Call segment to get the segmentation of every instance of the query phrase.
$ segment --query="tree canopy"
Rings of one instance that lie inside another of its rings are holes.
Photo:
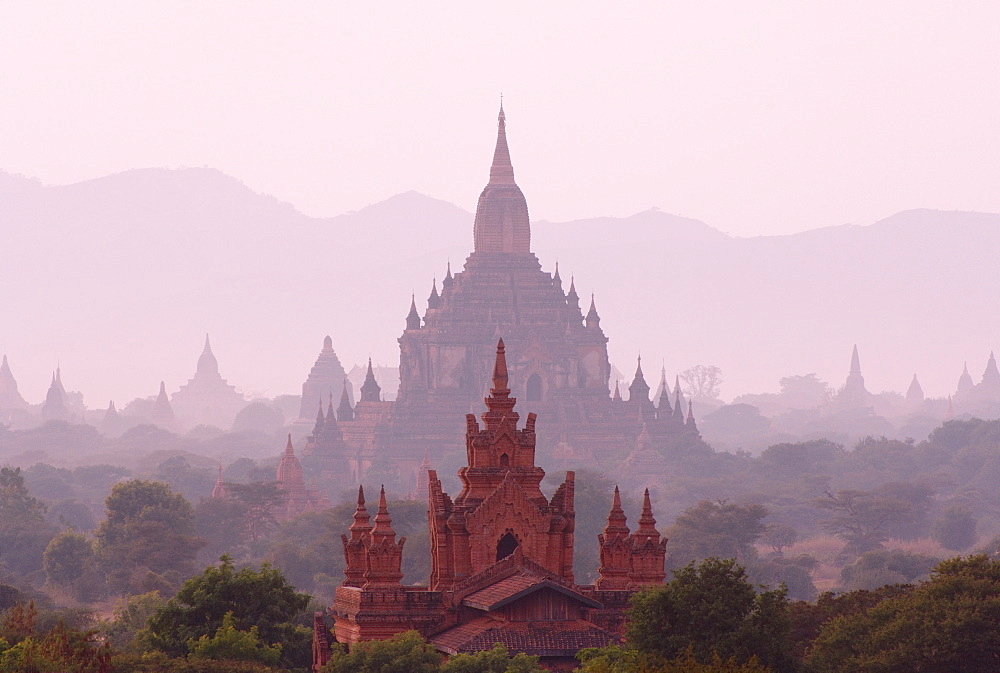
[[[213,637],[223,625],[227,613],[231,613],[233,629],[248,631],[256,625],[262,643],[279,643],[283,644],[282,663],[298,666],[307,665],[310,656],[311,630],[295,623],[295,618],[304,611],[309,602],[309,595],[296,592],[280,572],[265,562],[258,571],[248,566],[237,571],[228,556],[222,556],[219,564],[208,567],[203,573],[186,581],[176,595],[148,619],[149,644],[173,656],[182,656],[188,653],[190,641],[197,642],[202,636]]]
[[[195,555],[204,542],[193,534],[193,511],[190,503],[162,482],[139,480],[131,480],[115,484],[106,500],[106,518],[96,532],[96,555],[111,587],[122,593],[139,593],[155,589],[173,589],[186,577],[193,573]]]
[[[665,585],[640,592],[632,600],[626,639],[630,646],[643,653],[655,655],[665,660],[673,660],[688,652],[699,662],[707,664],[717,655],[724,660],[734,658],[737,663],[749,662],[753,657],[777,671],[792,670],[792,662],[788,645],[788,606],[784,588],[757,593],[746,577],[744,569],[731,559],[708,558],[697,566],[692,563],[674,572],[674,578]]]
[[[806,662],[816,673],[909,673],[915,671],[934,673],[974,673],[997,670],[1000,665],[1000,561],[991,560],[984,555],[946,560],[935,568],[931,580],[913,589],[879,602],[869,609],[828,621],[822,627]]]

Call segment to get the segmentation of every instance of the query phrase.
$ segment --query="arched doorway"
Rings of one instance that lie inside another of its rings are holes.
[[[519,544],[514,534],[507,532],[500,540],[497,545],[496,558],[498,561],[512,554]]]
[[[541,401],[543,392],[541,377],[536,372],[528,378],[526,386],[526,401]]]
[[[500,457],[500,466],[504,467],[509,466],[509,456],[507,453],[503,453]]]

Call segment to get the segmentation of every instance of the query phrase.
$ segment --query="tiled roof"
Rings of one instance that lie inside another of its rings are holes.
[[[462,600],[461,604],[489,612],[495,610],[516,600],[544,588],[549,588],[587,606],[598,608],[603,607],[600,603],[548,578],[522,571],[470,594]]]
[[[573,657],[581,648],[602,647],[615,643],[620,643],[622,639],[610,632],[584,620],[570,620],[531,622],[510,622],[484,617],[443,632],[431,638],[431,642],[440,650],[449,654],[478,652],[491,649],[497,643],[504,645],[511,654],[524,652],[530,655],[554,657]]]

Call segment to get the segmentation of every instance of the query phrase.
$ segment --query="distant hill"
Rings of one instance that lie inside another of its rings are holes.
[[[311,218],[215,169],[137,169],[68,186],[44,186],[36,181],[0,173],[0,243],[4,251],[0,281],[0,342],[26,400],[40,402],[57,361],[67,388],[82,390],[91,408],[153,394],[162,378],[173,392],[192,375],[206,330],[210,333],[223,376],[249,393],[297,393],[327,333],[347,368],[372,356],[376,363],[395,364],[398,337],[413,292],[422,313],[433,276],[440,282],[448,260],[458,272],[472,246],[472,212],[412,191],[334,218]],[[776,388],[780,376],[813,372],[837,386],[846,375],[852,343],[858,342],[870,390],[904,389],[915,371],[929,396],[951,392],[966,358],[977,379],[991,347],[1000,349],[1000,314],[996,310],[996,250],[1000,249],[1000,215],[913,210],[868,226],[841,226],[776,237],[734,238],[698,221],[651,210],[628,217],[533,223],[533,248],[549,272],[558,260],[565,287],[574,274],[581,297],[594,292],[615,363],[625,372],[634,372],[633,357],[641,350],[648,379],[657,379],[661,359],[672,374],[696,363],[720,365],[726,377],[724,396]],[[530,206],[534,186],[523,186]]]

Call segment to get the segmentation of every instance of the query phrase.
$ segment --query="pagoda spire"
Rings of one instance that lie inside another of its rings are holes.
[[[668,417],[672,414],[672,410],[669,398],[670,394],[669,387],[667,383],[665,365],[661,369],[661,379],[659,387],[658,406],[657,408],[658,416]]]
[[[397,543],[395,532],[392,528],[383,485],[380,494],[380,498],[374,526],[365,542],[365,548],[367,560],[367,568],[364,574],[365,588],[393,588],[398,587],[403,575],[401,569],[402,551],[406,538],[402,537]]]
[[[577,293],[575,286],[575,279],[572,275],[569,289],[566,296],[568,305],[571,310],[575,311],[575,314],[583,315],[579,303],[579,296]]]
[[[223,468],[221,462],[218,467],[218,475],[217,480],[211,495],[211,499],[225,499],[227,494],[222,478]]]
[[[665,578],[666,539],[662,539],[656,527],[656,521],[653,515],[648,488],[644,491],[642,511],[636,531],[631,537],[631,549],[630,558],[631,570],[629,574],[632,587],[641,586],[653,586],[661,584]]]
[[[218,362],[212,351],[210,343],[209,335],[207,332],[203,351],[198,360],[195,377],[205,377],[216,378],[220,377],[219,371]]]
[[[653,515],[649,491],[647,487],[644,492],[642,509],[635,535],[636,538],[646,538],[659,535],[656,529],[656,521]]]
[[[586,326],[589,328],[598,328],[600,323],[600,318],[597,312],[594,296],[592,293],[592,299],[588,313],[586,317]]]
[[[641,354],[637,359],[637,369],[633,381],[629,387],[630,395],[630,402],[648,402],[650,389],[644,378],[644,375],[641,368]]]
[[[411,306],[408,314],[406,318],[406,329],[409,330],[420,329],[421,320],[415,304],[415,295],[411,295]]]
[[[982,378],[982,385],[987,386],[1000,386],[1000,371],[998,368],[995,356],[993,351],[991,351],[987,365]]]
[[[365,506],[363,486],[359,486],[356,511],[353,516],[353,521],[349,528],[349,536],[341,534],[345,557],[345,586],[362,587],[365,582],[365,573],[367,569],[367,555],[365,545],[369,538],[372,528],[369,515]]]
[[[494,367],[493,369],[491,395],[499,397],[506,397],[511,392],[508,387],[509,379],[505,353],[505,347],[502,337],[498,342]]]
[[[498,119],[498,129],[497,140],[492,164],[490,170],[490,178],[489,185],[515,185],[514,174],[507,141],[505,125],[505,114],[501,103]]]
[[[682,402],[683,402],[680,384],[679,383],[679,374],[675,379],[675,399],[673,413],[673,421],[678,424],[683,425],[685,421]]]
[[[321,432],[325,424],[325,419],[323,411],[322,399],[320,399],[318,405],[318,412],[316,422],[314,427],[313,432],[314,437],[317,437]]]
[[[506,137],[505,115],[502,106],[498,118],[498,134],[488,183],[481,193],[477,207],[473,229],[475,252],[491,254],[530,254],[530,220],[526,201],[523,194],[516,184]]]
[[[630,558],[631,542],[625,514],[621,506],[620,490],[616,484],[612,504],[604,530],[598,537],[600,552],[600,560],[599,577],[596,582],[596,588],[600,590],[620,590],[627,589],[629,584]]]
[[[428,310],[432,309],[436,309],[440,307],[441,299],[436,287],[436,276],[432,281],[432,290],[428,298],[427,302],[427,306]]]
[[[376,402],[380,401],[380,396],[381,390],[375,378],[371,359],[369,356],[367,371],[365,380],[361,388],[361,402]]]
[[[688,409],[686,422],[685,424],[687,428],[697,431],[697,427],[695,419],[693,415],[693,405],[692,400],[688,399]]]
[[[964,393],[972,389],[975,385],[968,369],[967,363],[965,361],[963,371],[959,379],[957,389],[957,393],[960,394]]]
[[[615,389],[613,395],[613,401],[622,401],[619,383],[616,379],[615,385]]]
[[[859,356],[858,348],[856,343],[853,348],[851,363],[850,374],[861,374],[861,370]]]
[[[614,539],[621,539],[629,536],[629,529],[627,525],[627,518],[622,507],[619,488],[616,484],[614,491],[612,505],[607,520],[607,524],[603,531],[605,539],[609,540]]]
[[[396,536],[391,525],[391,518],[388,511],[387,502],[384,486],[383,484],[380,491],[380,497],[377,512],[374,521],[375,525],[372,533],[374,537],[381,537]]]
[[[345,379],[343,384],[343,388],[339,406],[337,410],[337,419],[339,422],[352,421],[354,420],[353,408],[351,406],[347,386],[347,380]]]

